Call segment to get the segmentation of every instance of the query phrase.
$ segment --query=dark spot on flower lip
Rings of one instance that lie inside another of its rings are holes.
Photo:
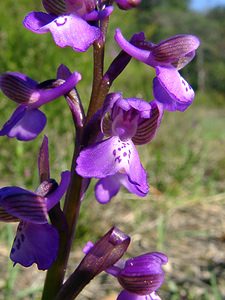
[[[67,18],[65,16],[64,18],[62,17],[60,18],[57,19],[59,20],[55,20],[56,25],[58,26],[62,26],[67,22]],[[60,19],[64,19],[63,22],[58,22],[60,21],[62,20]]]
[[[18,238],[17,237],[17,242],[16,246],[17,250],[19,250],[21,245],[20,239]]]
[[[24,242],[25,238],[24,234],[20,234],[22,235],[19,237],[21,237],[21,241]]]
[[[115,162],[119,161],[117,162],[120,163],[122,161],[120,157],[121,156],[117,156],[115,159]]]
[[[126,151],[125,153],[124,151],[123,156],[126,157],[127,155]]]

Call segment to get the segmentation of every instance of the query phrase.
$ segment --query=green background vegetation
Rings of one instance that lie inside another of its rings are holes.
[[[107,206],[99,206],[93,198],[92,187],[89,191],[87,199],[83,202],[76,243],[77,249],[89,239],[95,240],[111,226],[115,224],[128,233],[135,235],[134,245],[129,254],[132,255],[155,250],[165,251],[170,256],[180,261],[174,271],[173,258],[168,273],[168,282],[162,290],[165,299],[224,299],[225,295],[223,276],[217,270],[207,267],[214,261],[206,255],[208,282],[204,281],[201,266],[202,260],[198,260],[199,266],[195,282],[190,281],[194,271],[186,266],[192,263],[193,248],[201,238],[210,245],[212,235],[222,239],[225,229],[219,222],[225,202],[224,188],[225,182],[225,120],[225,8],[216,8],[204,13],[190,11],[188,0],[145,0],[139,9],[126,12],[116,9],[111,18],[106,50],[106,67],[119,51],[113,39],[114,28],[119,27],[128,39],[134,32],[144,31],[148,39],[156,43],[174,34],[187,33],[198,35],[201,41],[201,46],[195,59],[181,73],[186,78],[196,91],[196,99],[192,106],[184,113],[170,113],[166,112],[157,136],[150,145],[139,148],[143,164],[148,169],[151,193],[146,199],[137,199],[124,191]],[[26,30],[21,24],[24,17],[31,10],[42,10],[40,1],[14,0],[3,0],[0,5],[1,13],[0,40],[0,72],[19,71],[38,81],[54,78],[59,64],[63,63],[73,71],[79,71],[84,79],[77,86],[86,109],[90,97],[92,74],[92,49],[83,54],[75,53],[69,48],[61,49],[55,46],[49,34],[38,36]],[[43,134],[35,141],[24,143],[1,137],[0,160],[0,186],[17,185],[34,190],[38,184],[37,167],[37,155]],[[74,136],[70,113],[65,102],[62,98],[42,108],[48,118],[48,123],[44,133],[48,135],[51,155],[52,177],[58,179],[61,171],[70,168]],[[14,234],[15,226],[0,224],[0,276],[0,299],[12,299],[17,294],[17,299],[38,299],[37,294],[41,287],[42,279],[38,281],[34,274],[36,285],[31,285],[24,279],[21,285],[17,285],[21,272],[25,279],[29,270],[13,268],[7,257]],[[125,97],[142,97],[147,100],[152,99],[152,82],[154,71],[133,59],[124,72],[115,82],[111,91],[121,90]],[[188,222],[198,211],[197,216],[204,212],[206,217],[202,221],[206,227],[198,228],[198,223],[191,227],[185,227],[181,231],[171,230],[178,225],[170,222],[174,221],[174,212],[180,217],[184,211],[188,213],[183,218]],[[16,106],[1,93],[0,108],[0,127],[4,124]],[[189,261],[183,265],[183,246],[190,237],[194,244],[185,250]],[[215,256],[221,256],[221,249],[225,250],[223,244],[216,244]],[[202,248],[200,252],[204,255],[209,249],[203,244],[197,246]],[[100,282],[102,289],[110,291],[103,278]],[[84,295],[82,299],[104,299],[100,297]],[[207,221],[211,218],[216,221],[207,228]],[[145,245],[142,239],[150,239]],[[218,207],[218,214],[212,215]],[[211,232],[212,225],[215,231]]]

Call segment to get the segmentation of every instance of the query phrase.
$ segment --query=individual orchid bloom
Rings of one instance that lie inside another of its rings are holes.
[[[163,104],[164,109],[171,111],[179,110],[180,111],[184,111],[190,106],[194,99],[194,92],[192,88],[179,73],[178,71],[191,61],[194,58],[196,49],[198,48],[200,43],[198,38],[196,36],[184,34],[173,36],[157,44],[145,41],[144,32],[142,41],[134,45],[128,42],[123,36],[120,30],[117,28],[115,35],[115,39],[119,46],[132,57],[145,63],[155,68],[156,74],[153,83],[153,91],[155,99]]]
[[[97,21],[106,17],[111,14],[113,7],[109,6],[99,11],[96,10],[97,0],[42,0],[42,4],[48,13],[40,12],[30,12],[25,18],[23,23],[26,28],[38,34],[43,34],[50,31],[56,44],[60,47],[64,47],[68,46],[73,48],[73,50],[80,52],[86,51],[95,41],[101,37],[101,30],[96,26],[90,25],[88,21]]]
[[[70,178],[70,171],[66,171],[61,174],[61,181],[59,186],[53,181],[44,181],[35,192],[32,192],[16,186],[9,186],[0,189],[0,221],[9,222],[19,222],[15,239],[11,250],[10,257],[15,264],[18,263],[25,267],[29,267],[35,262],[40,270],[44,270],[49,268],[56,258],[58,250],[59,237],[57,231],[48,221],[48,211],[54,207],[59,202],[66,190],[68,186]]]
[[[121,259],[111,266],[104,270],[109,274],[117,278],[118,281],[124,290],[118,296],[117,300],[161,300],[156,292],[162,284],[165,276],[161,266],[168,262],[168,258],[165,254],[158,252],[151,252],[126,260]],[[96,245],[89,241],[82,250],[88,255]]]
[[[140,6],[141,0],[115,0],[115,1],[120,9],[127,10],[137,7],[139,4]]]
[[[152,140],[160,123],[163,113],[161,107],[154,101],[148,103],[140,98],[130,98],[124,99],[120,93],[112,93],[107,96],[102,110],[101,131],[107,138],[104,140],[91,145],[83,149],[78,157],[76,170],[82,177],[87,178],[95,177],[100,179],[96,185],[95,192],[97,200],[101,203],[106,203],[110,201],[113,196],[117,194],[121,185],[125,186],[130,192],[143,197],[148,193],[149,189],[147,179],[147,174],[140,162],[139,156],[135,146],[145,144]]]
[[[39,110],[39,107],[61,96],[66,94],[71,91],[81,78],[79,73],[75,72],[62,84],[59,86],[51,88],[45,88],[40,84],[22,73],[14,72],[8,72],[2,74],[0,78],[0,87],[4,94],[19,105],[14,112],[8,121],[5,123],[0,131],[0,137],[5,135],[11,138],[16,138],[23,141],[28,141],[36,138],[44,128],[47,120],[45,114]]]

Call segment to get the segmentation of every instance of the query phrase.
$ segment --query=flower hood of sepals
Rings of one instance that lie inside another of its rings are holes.
[[[155,68],[156,74],[153,85],[153,91],[155,99],[163,104],[164,109],[171,111],[177,110],[184,111],[189,106],[190,106],[194,99],[194,92],[190,85],[185,81],[179,73],[178,70],[182,68],[194,58],[196,49],[198,48],[200,43],[198,37],[191,35],[177,35],[163,41],[158,44],[154,44],[146,41],[143,33],[143,40],[133,45],[126,40],[122,35],[121,31],[117,28],[115,35],[115,40],[123,50],[136,59],[141,61]]]
[[[0,189],[0,221],[10,221],[10,216],[12,217],[12,221],[18,221],[19,223],[11,251],[10,257],[15,263],[19,263],[25,267],[29,267],[35,262],[40,270],[44,270],[49,268],[57,255],[59,239],[58,232],[53,226],[48,223],[48,211],[58,203],[67,189],[70,179],[70,171],[66,171],[61,174],[61,181],[58,187],[50,193],[44,196],[47,191],[45,182],[41,184],[41,185],[35,193],[15,186],[5,187]]]
[[[89,21],[97,21],[105,18],[111,14],[113,10],[113,6],[109,6],[100,11],[96,10],[96,1],[80,0],[43,0],[42,3],[48,13],[40,12],[30,12],[25,18],[23,22],[24,26],[29,30],[38,34],[42,34],[50,31],[56,44],[60,47],[64,47],[68,46],[73,48],[74,51],[83,52],[87,50],[95,41],[101,37],[101,30],[97,26],[89,25]]]
[[[158,103],[154,100],[149,103],[139,98],[123,98],[121,93],[112,93],[107,96],[104,103],[102,111],[101,128],[102,133],[108,136],[119,136],[121,140],[132,139],[135,145],[140,145],[145,144],[151,141],[155,135],[157,130],[160,125],[163,114],[163,106]]]
[[[16,138],[23,141],[29,141],[36,138],[45,127],[47,120],[45,114],[38,109],[41,106],[56,99],[57,98],[68,93],[78,83],[81,78],[80,74],[76,72],[72,73],[70,77],[61,85],[53,88],[43,88],[43,84],[40,84],[24,74],[16,72],[8,72],[0,75],[0,87],[2,91],[7,97],[15,102],[19,105],[14,112],[8,121],[5,123],[0,131],[0,137],[5,135],[11,138]]]

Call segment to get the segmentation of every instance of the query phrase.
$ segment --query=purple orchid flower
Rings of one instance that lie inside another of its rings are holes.
[[[43,5],[47,12],[48,13],[40,12],[30,12],[25,18],[23,23],[26,28],[38,34],[46,33],[50,31],[56,44],[61,47],[65,47],[67,46],[72,47],[75,51],[82,52],[86,51],[94,42],[101,37],[101,30],[96,26],[90,25],[88,21],[97,21],[106,17],[111,14],[113,7],[111,6],[99,11],[96,10],[97,0],[42,0]]]
[[[117,279],[124,290],[118,296],[117,300],[161,300],[159,296],[157,295],[156,290],[158,290],[162,284],[165,276],[161,266],[168,262],[168,258],[165,254],[158,252],[151,252],[126,260],[121,259],[111,266],[104,271],[109,274],[117,278]],[[97,248],[96,245],[89,241],[83,249],[83,252],[87,254],[92,251],[93,247]]]
[[[137,43],[135,46],[128,42],[122,35],[121,31],[117,28],[115,35],[115,39],[121,48],[130,55],[136,59],[141,61],[155,68],[156,74],[153,83],[153,90],[155,99],[163,104],[164,109],[171,111],[177,110],[182,111],[186,110],[190,106],[194,99],[194,92],[192,88],[179,73],[178,71],[193,59],[195,55],[195,51],[199,46],[200,43],[198,37],[191,35],[177,35],[163,41],[158,44],[154,44],[150,42],[146,42],[145,39],[144,32],[143,35],[142,42]]]
[[[79,73],[75,72],[61,85],[50,89],[44,88],[34,80],[23,74],[16,72],[8,72],[1,75],[0,80],[0,87],[4,94],[19,105],[10,118],[3,126],[3,127],[0,131],[0,137],[5,135],[11,138],[16,138],[23,141],[28,141],[36,138],[44,128],[46,124],[46,116],[37,108],[61,96],[66,94],[71,91],[81,78]]]
[[[59,237],[56,229],[52,225],[48,223],[48,211],[54,207],[60,200],[64,194],[68,186],[70,178],[70,171],[66,171],[61,174],[61,181],[59,185],[56,189],[49,193],[49,190],[52,186],[52,181],[44,181],[35,192],[32,192],[19,187],[13,186],[5,187],[0,189],[0,221],[10,222],[15,221],[19,222],[15,239],[11,250],[10,257],[15,264],[18,263],[25,267],[29,267],[35,262],[40,270],[44,270],[49,268],[56,258],[58,250]]]
[[[147,174],[140,162],[139,156],[135,146],[145,144],[152,140],[160,123],[163,113],[161,107],[157,105],[156,100],[149,103],[141,99],[133,98],[123,99],[121,93],[112,93],[107,96],[102,111],[101,130],[104,135],[109,137],[82,150],[77,160],[77,165],[76,170],[82,177],[87,178],[95,177],[100,179],[97,184],[95,190],[96,199],[101,203],[108,203],[114,195],[118,193],[121,185],[125,186],[130,192],[142,197],[146,195],[149,189],[147,179]]]

